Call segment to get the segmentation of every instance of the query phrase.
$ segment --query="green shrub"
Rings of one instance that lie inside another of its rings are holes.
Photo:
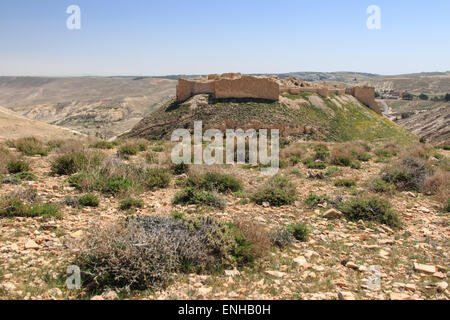
[[[192,175],[187,178],[186,185],[189,187],[194,187],[205,190],[210,191],[216,191],[220,193],[224,193],[229,190],[232,192],[237,192],[242,190],[242,182],[236,178],[232,176],[227,174],[215,173],[206,173],[202,175]]]
[[[373,192],[380,193],[388,193],[392,192],[395,187],[394,185],[383,180],[379,178],[374,178],[368,182],[368,189]]]
[[[255,192],[251,195],[250,199],[254,202],[261,205],[266,202],[273,206],[277,206],[290,205],[294,203],[297,194],[295,186],[285,177],[280,175],[276,175],[271,178],[261,187]]]
[[[393,184],[400,190],[405,190],[422,191],[424,184],[425,180],[432,175],[432,171],[426,162],[418,158],[405,158],[393,166],[384,168],[381,174],[381,178],[385,181]]]
[[[121,199],[120,206],[120,210],[129,210],[133,208],[143,208],[144,204],[145,203],[141,200],[129,197],[122,200]]]
[[[146,171],[144,178],[143,185],[149,190],[154,190],[168,187],[170,183],[171,179],[170,175],[165,169],[161,168],[151,168]]]
[[[158,147],[154,147],[153,146],[152,151],[155,152],[159,153],[164,151],[164,147],[160,146],[156,146]]]
[[[291,233],[296,240],[303,242],[307,241],[310,231],[308,227],[305,224],[301,223],[294,223],[287,226],[287,231]]]
[[[173,174],[176,175],[187,174],[189,171],[189,165],[184,163],[179,163],[181,164],[173,164],[171,167]]]
[[[449,212],[450,212],[450,198],[446,198],[448,199],[444,202],[444,207],[443,205],[444,211]]]
[[[392,210],[390,203],[386,200],[381,198],[375,197],[362,197],[351,200],[342,203],[339,207],[340,210],[349,220],[354,221],[362,220],[378,222],[379,223],[385,224],[391,227],[396,227],[400,226],[400,221],[398,216],[396,212]]]
[[[136,144],[124,144],[126,145],[122,145],[119,149],[120,154],[126,156],[137,155],[140,151],[139,146]]]
[[[314,159],[317,160],[325,161],[330,155],[330,153],[327,146],[322,144],[315,146],[315,152]]]
[[[212,207],[219,209],[223,209],[227,206],[225,200],[218,195],[214,193],[207,191],[198,190],[192,187],[187,187],[182,190],[176,193],[173,200],[173,204],[190,205],[202,205]]]
[[[99,197],[94,194],[85,194],[78,199],[78,203],[83,206],[90,207],[98,207],[100,201]]]
[[[14,141],[9,141],[9,146],[16,148],[17,150],[21,152],[25,155],[30,156],[39,155],[44,156],[48,155],[49,150],[42,141],[34,137],[28,137],[24,138],[21,138]]]
[[[350,167],[353,169],[359,169],[357,170],[361,169],[362,166],[360,162],[355,160],[351,162]]]
[[[132,184],[131,180],[128,179],[121,176],[112,176],[102,180],[98,180],[97,183],[99,186],[98,191],[103,192],[101,193],[115,195],[126,192],[130,189]]]
[[[305,200],[304,202],[311,208],[314,208],[321,204],[328,202],[329,202],[329,197],[325,195],[320,195],[320,196],[314,193],[311,193]]]
[[[322,170],[326,168],[326,164],[323,162],[317,162],[310,158],[303,160],[303,164],[309,169],[317,169]]]
[[[112,142],[110,142],[102,140],[94,143],[89,146],[90,148],[101,149],[113,149],[115,146],[116,145]]]
[[[352,187],[356,185],[356,182],[354,180],[348,179],[340,179],[335,181],[334,185],[338,187]]]
[[[6,167],[9,173],[14,174],[28,171],[30,169],[28,163],[24,161],[20,160],[12,160],[8,162]]]

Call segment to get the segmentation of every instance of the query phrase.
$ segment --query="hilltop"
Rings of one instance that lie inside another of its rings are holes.
[[[128,135],[132,137],[144,137],[149,139],[170,138],[171,132],[177,128],[191,128],[194,121],[203,121],[204,130],[211,128],[245,129],[278,128],[283,137],[295,136],[318,140],[334,141],[371,140],[383,138],[397,138],[401,140],[412,140],[413,136],[396,124],[370,110],[351,95],[332,95],[328,98],[324,98],[317,94],[309,93],[303,93],[298,95],[283,94],[278,101],[266,101],[247,99],[237,99],[217,100],[211,95],[197,95],[182,103],[172,100],[168,101],[156,110],[148,115],[134,127]]]

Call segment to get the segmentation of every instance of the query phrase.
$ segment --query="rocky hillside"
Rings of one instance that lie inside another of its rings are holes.
[[[172,101],[168,102],[147,116],[132,129],[128,136],[153,139],[170,137],[173,130],[177,128],[191,128],[194,121],[203,120],[203,128],[234,129],[242,128],[243,129],[278,128],[283,136],[296,136],[311,139],[333,141],[346,141],[358,139],[369,140],[388,137],[403,140],[414,139],[411,135],[394,123],[385,118],[380,116],[361,104],[353,97],[349,95],[335,96],[325,99],[315,94],[304,94],[300,95],[283,95],[278,102],[243,100],[215,100],[212,96],[204,95],[197,95],[181,104]]]
[[[10,109],[30,119],[42,121],[51,124],[58,125],[77,130],[88,134],[106,137],[111,137],[128,130],[161,102],[166,100],[175,93],[175,81],[167,79],[139,78],[112,78],[90,77],[58,78],[12,77],[0,77],[0,105]]]
[[[113,143],[76,140],[61,141],[51,147],[41,142],[42,150],[36,150],[36,140],[21,140],[0,144],[0,299],[87,299],[102,300],[125,299],[270,299],[309,300],[336,299],[449,300],[450,296],[448,285],[450,273],[449,256],[449,163],[450,151],[422,144],[404,145],[392,141],[370,142],[324,143],[293,141],[282,149],[282,158],[286,164],[274,178],[264,176],[259,168],[242,165],[206,166],[174,166],[169,162],[171,143],[137,140],[120,140]],[[66,284],[68,266],[78,265],[82,273],[81,290],[70,290]],[[208,261],[215,263],[216,269],[205,268]]]

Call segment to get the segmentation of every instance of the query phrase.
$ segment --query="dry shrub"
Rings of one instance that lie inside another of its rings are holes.
[[[432,148],[426,146],[422,144],[412,146],[408,146],[406,149],[401,152],[400,157],[403,158],[411,157],[415,158],[419,158],[424,160],[428,160],[430,157],[432,153]]]
[[[290,164],[295,165],[300,162],[302,158],[307,154],[305,146],[300,145],[296,144],[297,145],[291,145],[280,152],[280,159],[283,161],[289,162]]]
[[[442,201],[446,199],[450,193],[450,172],[441,170],[438,170],[435,174],[426,179],[424,183],[424,190],[429,193],[434,195],[438,201]]]
[[[266,229],[260,224],[248,219],[240,219],[234,221],[234,225],[245,237],[249,244],[248,248],[250,256],[254,258],[261,257],[270,249],[271,243],[270,235]]]
[[[175,272],[212,272],[235,266],[242,260],[242,254],[246,239],[242,242],[233,227],[212,218],[189,219],[187,220],[153,216],[154,217],[133,217],[115,224],[104,227],[95,227],[81,243],[81,248],[74,262],[80,267],[84,284],[89,292],[102,292],[105,288],[130,289],[154,289],[166,286]]]
[[[433,173],[427,162],[419,158],[407,157],[409,158],[404,158],[399,161],[392,166],[386,167],[382,170],[381,174],[381,178],[388,183],[392,183],[396,186],[398,190],[405,191],[411,190],[420,192],[424,190],[424,183],[426,179],[430,177]]]

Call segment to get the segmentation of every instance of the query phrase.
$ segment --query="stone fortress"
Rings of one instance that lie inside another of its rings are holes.
[[[346,88],[340,84],[332,84],[324,82],[305,82],[293,77],[284,79],[280,79],[276,76],[258,76],[242,75],[239,73],[227,73],[220,75],[212,74],[202,78],[192,79],[179,78],[176,91],[177,101],[182,102],[197,94],[212,94],[218,99],[241,98],[248,98],[278,101],[281,94],[288,94],[297,95],[305,92],[310,93],[315,93],[327,99],[332,94],[337,95],[348,94],[353,96],[358,100],[379,114],[381,114],[381,109],[375,100],[375,90],[373,87],[361,86]]]

